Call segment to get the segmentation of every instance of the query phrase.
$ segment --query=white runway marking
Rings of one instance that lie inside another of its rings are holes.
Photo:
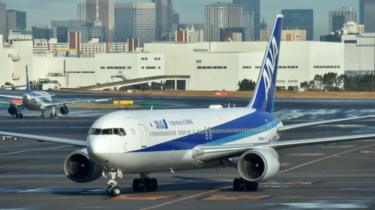
[[[58,146],[50,147],[46,148],[36,149],[27,150],[19,151],[4,153],[0,154],[0,157],[5,156],[24,153],[30,152],[43,151],[47,151],[57,149],[72,147],[73,146],[68,145],[64,145],[62,146]]]
[[[282,171],[280,171],[280,174],[288,173],[289,172],[306,166],[314,164],[321,161],[336,157],[339,157],[341,155],[353,152],[364,149],[369,148],[375,146],[375,144],[369,144],[371,145],[367,145],[360,147],[355,148],[338,153],[323,157],[323,158],[318,159],[301,164]]]

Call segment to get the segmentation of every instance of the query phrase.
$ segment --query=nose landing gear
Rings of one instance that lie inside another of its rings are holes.
[[[107,184],[106,193],[108,196],[115,197],[120,195],[121,194],[121,190],[116,181],[116,178],[123,178],[123,176],[122,171],[118,170],[104,170],[103,173],[103,177],[107,178],[108,180]],[[139,178],[134,179],[133,182],[133,191],[136,192],[145,192],[156,191],[158,187],[158,183],[157,179],[147,177],[148,173],[141,173]]]
[[[118,170],[109,170],[111,171],[104,170],[103,172],[103,176],[108,179],[106,191],[106,194],[109,196],[115,197],[120,195],[121,194],[121,190],[119,186],[118,188],[118,183],[116,182],[116,178],[123,178],[123,176],[122,171]]]

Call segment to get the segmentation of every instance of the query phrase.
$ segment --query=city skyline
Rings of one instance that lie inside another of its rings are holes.
[[[261,0],[261,19],[265,19],[269,26],[272,22],[276,14],[280,13],[282,9],[314,9],[314,39],[318,40],[320,35],[329,34],[329,11],[336,9],[342,6],[346,6],[353,7],[355,11],[359,12],[359,4],[357,0],[332,0],[328,2],[321,0],[306,0],[302,1],[298,0],[285,0],[282,2],[275,2],[271,0]],[[64,20],[77,19],[77,6],[78,0],[58,1],[60,0],[34,0],[32,5],[22,0],[0,0],[1,2],[5,3],[8,9],[13,9],[25,11],[27,12],[27,27],[30,28],[35,25],[49,25],[51,20]],[[180,14],[181,23],[204,23],[204,6],[210,3],[217,2],[217,0],[193,0],[189,1],[179,0],[174,0],[173,5],[176,12]],[[115,3],[122,2],[151,2],[144,0],[138,1],[132,0],[114,0]],[[221,2],[231,2],[231,0],[222,0]]]

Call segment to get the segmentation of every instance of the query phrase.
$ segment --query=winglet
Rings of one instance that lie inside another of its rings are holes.
[[[276,82],[278,66],[278,62],[280,50],[281,34],[283,18],[283,15],[277,15],[274,27],[267,48],[262,64],[262,67],[259,74],[258,79],[257,85],[255,89],[254,94],[249,106],[254,109],[271,113],[273,109],[274,98],[274,94],[276,87]]]
[[[26,90],[27,92],[31,92],[32,91],[29,79],[28,67],[26,64]]]

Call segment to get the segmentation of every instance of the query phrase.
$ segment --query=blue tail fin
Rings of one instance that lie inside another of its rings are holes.
[[[270,40],[268,44],[267,48],[262,64],[254,94],[249,106],[254,109],[271,113],[273,109],[274,98],[274,94],[276,87],[276,81],[277,75],[279,54],[280,50],[281,32],[283,19],[283,15],[278,15],[276,19],[275,23]]]
[[[28,68],[27,64],[26,66],[26,90],[27,92],[31,92],[32,91],[29,79]]]

